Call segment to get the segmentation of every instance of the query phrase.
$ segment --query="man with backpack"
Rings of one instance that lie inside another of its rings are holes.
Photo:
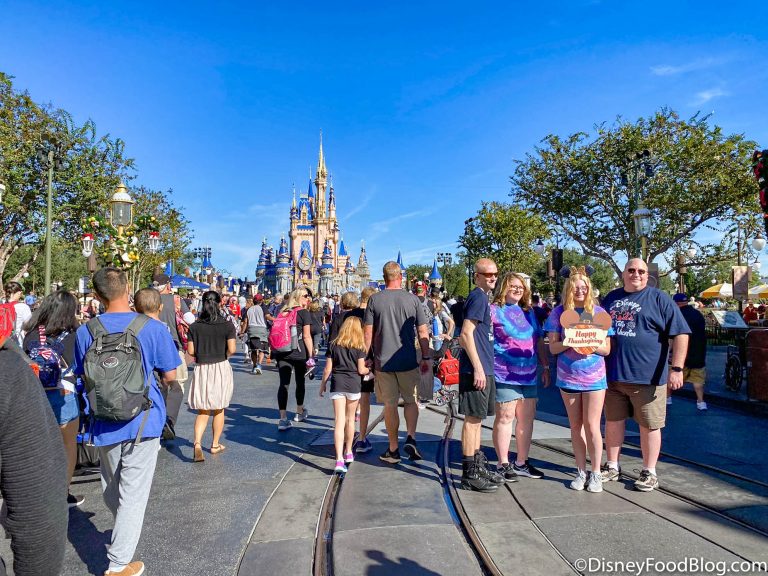
[[[166,403],[167,417],[162,437],[166,440],[175,440],[175,426],[184,396],[184,384],[188,379],[188,371],[184,355],[186,347],[189,325],[184,316],[190,312],[187,304],[177,295],[173,293],[169,276],[161,273],[153,276],[153,286],[160,292],[162,306],[159,319],[167,326],[178,352],[181,363],[177,370],[177,378],[167,386],[162,387],[163,395]]]
[[[115,517],[111,540],[107,552],[110,566],[104,576],[137,576],[144,573],[144,563],[131,560],[139,540],[159,449],[159,441],[166,419],[165,403],[154,373],[160,373],[166,386],[176,380],[176,369],[180,362],[178,352],[169,331],[162,323],[131,311],[129,304],[129,288],[125,272],[108,266],[96,272],[93,279],[95,292],[106,307],[106,312],[78,329],[75,350],[75,373],[83,377],[92,416],[91,439],[99,451],[104,502]]]

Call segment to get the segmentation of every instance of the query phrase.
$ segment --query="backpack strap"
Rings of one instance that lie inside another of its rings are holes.
[[[136,338],[140,332],[144,327],[150,320],[150,318],[143,314],[138,314],[135,318],[131,320],[125,331],[130,333]]]
[[[95,317],[87,322],[86,325],[90,333],[93,340],[96,344],[96,348],[100,353],[101,345],[101,341],[108,333],[104,326],[99,317]]]

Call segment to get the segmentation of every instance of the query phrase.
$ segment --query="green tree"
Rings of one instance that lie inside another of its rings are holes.
[[[539,256],[532,248],[538,239],[550,237],[547,227],[539,216],[530,210],[509,204],[497,202],[483,202],[478,214],[467,221],[464,233],[459,239],[459,245],[464,249],[469,260],[473,262],[482,257],[490,258],[495,261],[500,271],[516,271],[528,274],[533,272],[540,260]]]
[[[431,265],[423,264],[412,264],[407,266],[406,267],[406,277],[408,285],[407,287],[411,288],[413,284],[416,280],[425,280],[425,274],[428,276],[431,271],[432,267]]]
[[[553,231],[562,232],[579,245],[585,254],[605,260],[620,274],[620,260],[637,254],[638,239],[632,216],[641,203],[652,213],[648,250],[650,262],[666,252],[681,249],[703,225],[723,232],[722,240],[697,244],[702,262],[732,256],[733,232],[728,224],[745,213],[758,213],[757,190],[750,171],[750,155],[756,144],[737,134],[725,135],[719,127],[710,125],[707,117],[682,120],[674,111],[663,109],[652,116],[633,123],[619,118],[613,126],[596,125],[594,135],[581,132],[565,137],[550,135],[543,139],[543,144],[517,163],[510,194],[516,203],[539,214]],[[637,158],[637,154],[648,149],[650,156]]]
[[[82,125],[77,125],[66,111],[35,103],[28,93],[15,90],[10,76],[0,72],[0,180],[7,186],[0,212],[0,281],[11,256],[23,246],[33,246],[28,262],[17,271],[17,275],[24,273],[37,258],[45,238],[48,172],[44,157],[47,150],[55,150],[55,164],[53,195],[54,216],[53,233],[65,242],[76,242],[79,237],[81,218],[96,206],[105,206],[108,196],[118,183],[121,175],[134,165],[132,160],[125,158],[123,142],[108,135],[98,136],[93,122],[89,120]]]

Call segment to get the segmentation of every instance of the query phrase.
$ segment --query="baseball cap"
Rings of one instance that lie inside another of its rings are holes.
[[[257,293],[254,297],[254,301],[256,302],[260,302],[263,301],[263,295],[259,293]]]
[[[438,289],[436,286],[431,288],[431,292],[430,292],[432,296],[439,296],[441,292],[439,287]]]
[[[674,302],[679,303],[684,302],[688,302],[688,296],[684,293],[676,293],[673,297]]]
[[[154,283],[159,286],[161,285],[165,285],[169,283],[170,283],[170,277],[164,273],[160,273],[153,276],[153,283]]]
[[[414,285],[415,292],[420,293],[426,292],[425,291],[425,286],[423,282],[419,281],[417,281]]]

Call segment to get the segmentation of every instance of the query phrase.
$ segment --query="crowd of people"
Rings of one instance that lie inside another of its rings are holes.
[[[702,410],[704,374],[703,324],[683,294],[673,297],[647,285],[649,271],[644,261],[631,258],[622,274],[623,285],[597,302],[588,267],[564,268],[562,299],[555,307],[531,292],[527,276],[510,272],[500,277],[495,261],[483,258],[474,265],[474,288],[465,299],[446,299],[440,288],[418,281],[405,291],[399,263],[389,261],[383,268],[384,287],[319,298],[306,285],[267,301],[261,293],[248,297],[221,294],[214,290],[176,295],[167,274],[156,274],[151,285],[132,294],[124,271],[102,268],[92,277],[98,304],[84,306],[62,289],[38,301],[26,301],[20,284],[8,282],[0,314],[0,387],[24,387],[25,425],[17,430],[8,404],[0,400],[0,452],[4,475],[19,475],[11,490],[3,486],[8,525],[13,536],[16,574],[55,574],[63,556],[63,541],[35,557],[33,532],[66,527],[66,507],[81,505],[83,498],[68,491],[77,458],[78,434],[98,448],[104,502],[114,518],[106,576],[143,574],[144,563],[134,560],[161,440],[173,441],[183,399],[197,413],[192,431],[194,463],[205,461],[203,440],[210,419],[213,438],[206,451],[215,455],[227,449],[222,442],[225,414],[233,395],[234,377],[230,359],[241,345],[255,378],[272,362],[277,373],[277,431],[282,433],[308,418],[306,380],[315,378],[325,349],[319,396],[329,395],[334,409],[335,472],[345,473],[358,455],[373,450],[367,435],[372,393],[382,406],[388,443],[379,460],[394,465],[401,461],[399,402],[403,404],[406,434],[402,450],[411,461],[423,457],[416,439],[420,409],[432,398],[436,363],[451,347],[460,346],[458,365],[458,412],[463,415],[461,484],[465,489],[494,493],[502,483],[545,476],[529,459],[539,387],[557,386],[569,419],[576,471],[571,488],[595,493],[622,474],[619,462],[626,420],[633,417],[639,425],[643,468],[634,488],[648,492],[658,487],[656,468],[669,391],[693,382]],[[30,449],[52,470],[44,496],[22,461],[20,449]],[[482,422],[493,416],[494,467],[481,448]],[[573,330],[592,329],[591,341],[578,342]],[[21,521],[37,512],[38,527],[19,528]],[[294,385],[295,413],[288,418],[290,384]],[[42,386],[21,386],[18,380],[38,380]],[[605,443],[599,424],[605,414]],[[35,443],[23,432],[34,428]],[[509,452],[514,431],[516,451]]]

